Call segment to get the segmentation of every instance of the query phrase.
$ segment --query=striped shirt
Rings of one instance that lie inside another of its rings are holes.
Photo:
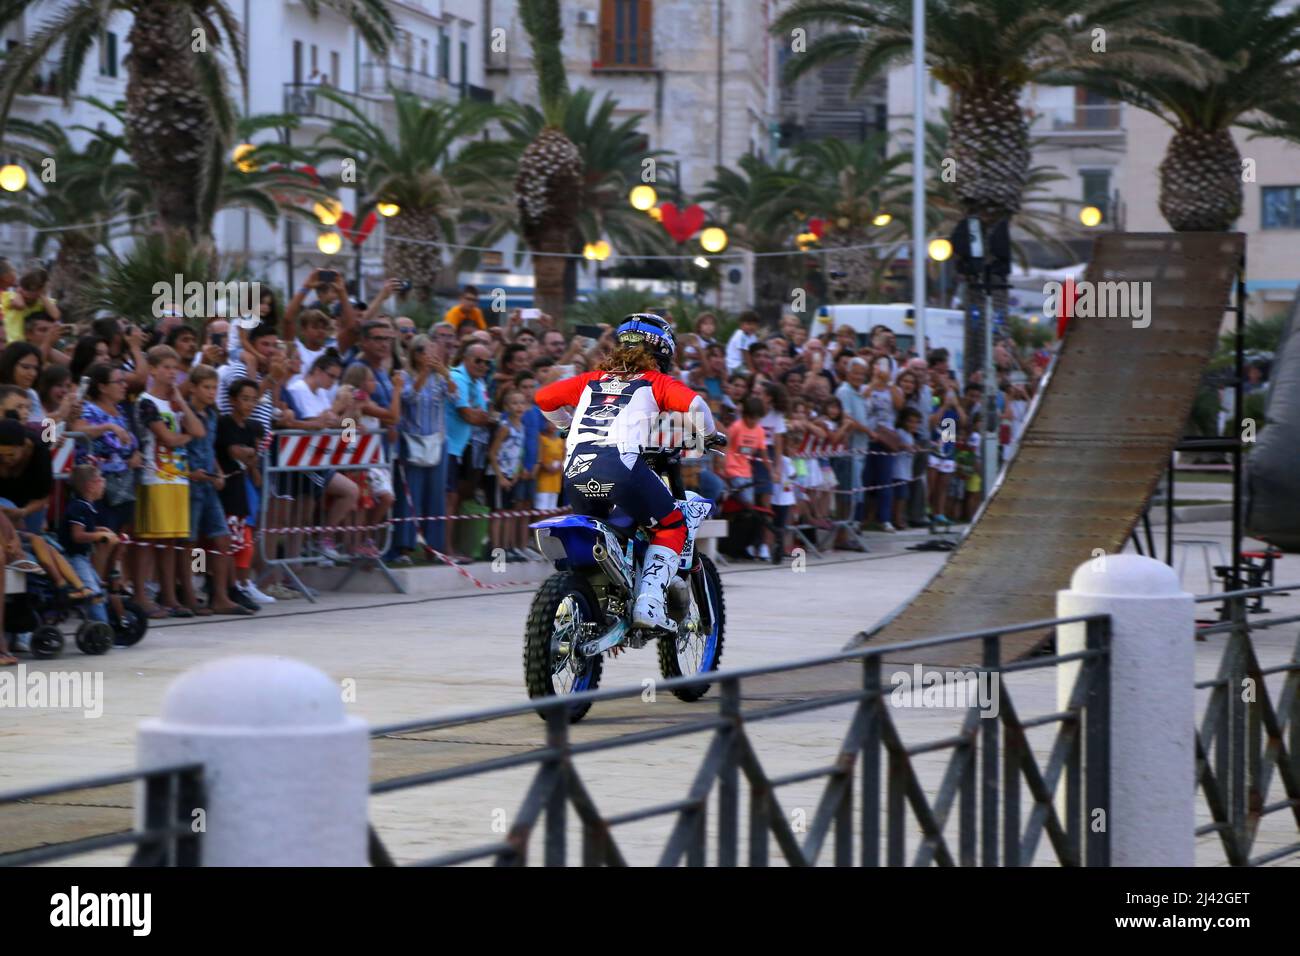
[[[218,369],[218,390],[217,407],[222,415],[230,415],[232,410],[227,389],[231,383],[242,378],[247,378],[260,384],[263,377],[260,373],[251,372],[242,361],[232,361]],[[272,429],[274,408],[270,393],[268,392],[262,395],[249,420],[258,424],[265,433]]]
[[[418,393],[414,390],[414,379],[408,379],[402,393],[400,428],[403,432],[425,436],[445,432],[445,401],[448,394],[448,382],[439,375],[431,373]]]

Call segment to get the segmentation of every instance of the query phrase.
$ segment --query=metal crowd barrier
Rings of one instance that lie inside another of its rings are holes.
[[[326,534],[338,534],[352,531],[381,532],[376,547],[381,555],[389,551],[394,525],[388,520],[372,529],[363,524],[335,529],[324,524],[326,499],[323,493],[317,498],[306,475],[313,472],[360,472],[378,468],[388,472],[392,483],[392,465],[384,449],[383,432],[354,429],[326,429],[318,430],[274,430],[260,453],[262,482],[256,538],[266,568],[261,578],[282,569],[309,601],[315,602],[311,592],[294,569],[303,566],[332,566],[338,563],[321,552],[320,538]],[[405,593],[402,585],[380,558],[350,557],[347,572],[334,589],[342,589],[362,564],[376,566],[397,593]],[[313,513],[286,520],[272,514],[274,503],[292,499],[293,510],[310,504]],[[268,534],[267,528],[289,529]],[[277,551],[283,545],[283,556]]]

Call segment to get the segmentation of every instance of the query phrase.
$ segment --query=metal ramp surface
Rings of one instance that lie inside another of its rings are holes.
[[[953,556],[914,600],[864,639],[874,643],[892,643],[1054,617],[1056,591],[1066,587],[1074,570],[1098,550],[1118,554],[1143,512],[1184,430],[1204,367],[1212,355],[1244,256],[1246,238],[1240,233],[1112,233],[1097,238],[1085,281],[1150,283],[1150,324],[1141,329],[1129,318],[1072,318],[1051,378],[1043,389],[1015,456]],[[919,663],[967,666],[980,661],[979,641],[931,650]],[[1012,659],[1030,653],[1050,636],[1040,631],[1004,639],[1004,655]]]

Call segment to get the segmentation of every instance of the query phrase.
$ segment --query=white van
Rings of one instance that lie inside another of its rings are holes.
[[[886,326],[895,334],[899,348],[905,350],[911,348],[915,342],[914,311],[910,303],[889,304],[853,304],[822,306],[815,318],[812,334],[834,333],[837,328],[846,325],[858,332],[861,345],[869,344],[869,335],[872,328],[878,325]],[[949,352],[951,369],[960,373],[964,366],[964,339],[965,319],[962,310],[928,307],[925,312],[926,334],[930,349],[943,348]]]

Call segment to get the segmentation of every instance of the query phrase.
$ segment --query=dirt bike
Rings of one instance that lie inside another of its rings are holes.
[[[641,455],[667,485],[686,521],[687,536],[678,570],[667,589],[666,607],[677,634],[633,627],[632,613],[640,570],[648,544],[648,534],[616,507],[605,521],[572,513],[531,524],[540,551],[555,564],[556,572],[541,585],[532,602],[525,631],[524,666],[528,694],[533,699],[595,690],[600,684],[604,655],[627,648],[638,649],[653,641],[657,643],[660,671],[665,680],[717,671],[724,645],[725,603],[720,575],[711,559],[695,551],[696,530],[713,509],[712,501],[682,487],[680,464],[685,448],[650,448]],[[698,701],[710,688],[703,684],[672,691],[678,700]],[[569,719],[576,723],[587,713],[591,704],[574,704]],[[714,436],[705,442],[706,452],[725,442],[723,436]]]

